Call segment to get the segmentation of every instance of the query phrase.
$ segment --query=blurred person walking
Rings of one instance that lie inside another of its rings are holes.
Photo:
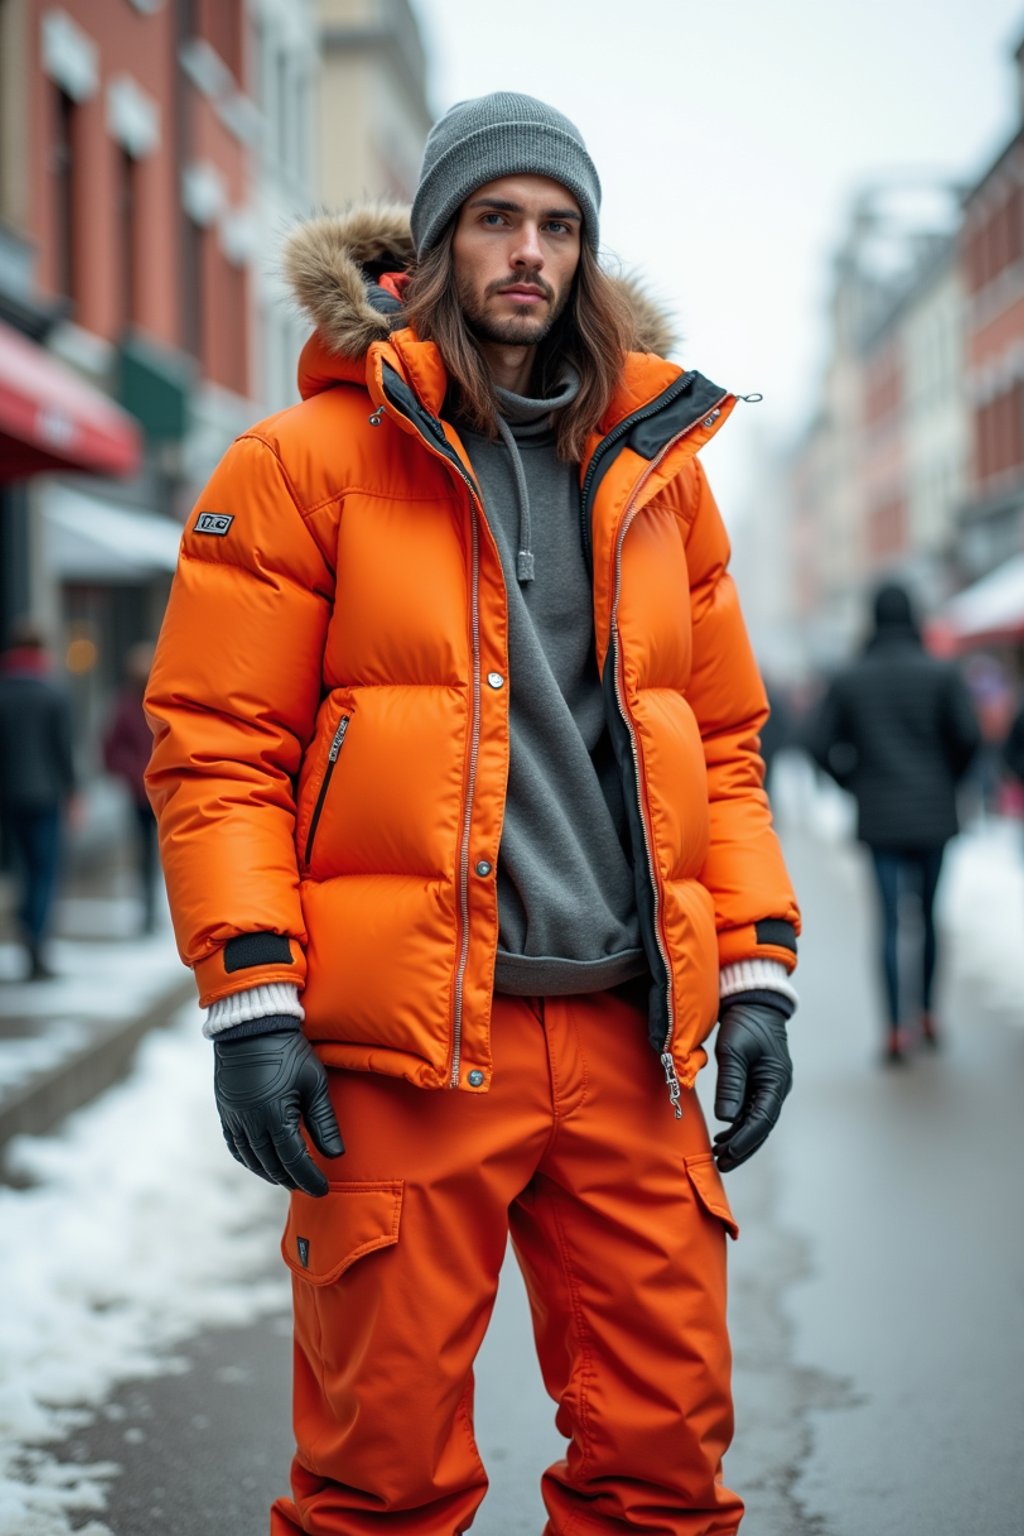
[[[53,663],[43,630],[31,620],[21,619],[12,624],[9,647],[0,658],[0,833],[5,853],[17,872],[21,889],[18,913],[20,936],[28,952],[29,980],[47,980],[54,975],[46,959],[45,950],[60,867],[63,816],[72,804],[75,787],[70,701],[54,679]]]
[[[152,735],[145,717],[143,703],[154,651],[153,642],[145,641],[131,647],[125,658],[125,682],[115,701],[112,713],[103,737],[104,764],[108,773],[122,780],[128,793],[132,810],[135,866],[142,908],[141,932],[148,934],[154,931],[157,878],[159,869],[156,821],[145,786],[145,774],[152,748]]]
[[[1019,784],[1024,785],[1024,701],[1022,701],[1013,718],[1003,746],[1002,756],[1005,765]]]
[[[786,696],[781,687],[766,679],[766,691],[769,708],[769,714],[760,733],[760,752],[765,765],[764,784],[773,806],[773,813],[778,819],[778,810],[774,803],[774,779],[778,754],[793,745],[795,740],[792,717]]]
[[[527,1283],[543,1372],[569,1451],[542,1479],[552,1530],[696,1536],[736,1532],[743,1505],[720,1476],[733,1422],[725,1309],[725,1232],[736,1232],[719,1172],[741,1164],[770,1134],[792,1080],[787,1038],[799,917],[764,795],[758,741],[767,706],[729,574],[725,528],[695,455],[736,404],[731,393],[663,359],[664,327],[642,296],[607,277],[598,263],[600,181],[576,127],[529,96],[499,93],[457,105],[431,131],[412,213],[377,207],[309,224],[290,240],[291,283],[316,325],[299,367],[303,403],[244,433],[219,465],[187,528],[146,702],[156,735],[149,776],[179,947],[195,971],[214,1051],[216,1097],[229,1150],[252,1171],[294,1191],[282,1251],[293,1273],[296,1330],[293,1495],[273,1506],[272,1536],[466,1531],[487,1487],[472,1431],[473,1362],[489,1321],[509,1231]],[[720,1131],[713,1149],[693,1087],[716,1017]]]
[[[931,1047],[939,1043],[933,1000],[938,948],[933,908],[946,844],[958,830],[956,791],[980,742],[980,729],[966,685],[954,665],[926,653],[909,592],[899,583],[887,582],[876,591],[873,603],[874,627],[861,656],[832,680],[804,737],[816,761],[857,800],[858,836],[871,852],[880,910],[880,966],[887,1025],[885,1060],[900,1063],[917,1033]],[[900,956],[905,914],[904,896],[914,896],[922,919],[918,984],[911,1004],[902,983]]]

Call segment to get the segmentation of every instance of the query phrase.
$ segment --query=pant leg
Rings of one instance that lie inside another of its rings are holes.
[[[155,920],[156,880],[159,864],[157,853],[157,825],[155,816],[148,802],[135,802],[133,806],[138,867],[143,913],[143,930],[148,933],[153,931]]]
[[[282,1251],[293,1272],[295,1340],[293,1499],[277,1501],[270,1517],[272,1536],[448,1536],[469,1528],[487,1485],[472,1429],[473,1364],[491,1314],[508,1232],[508,1206],[529,1181],[550,1132],[550,1092],[542,1033],[527,1003],[498,997],[492,1023],[494,1084],[487,1094],[421,1090],[375,1074],[331,1073],[331,1094],[348,1152],[325,1168],[332,1187],[325,1199],[293,1194]]]
[[[22,883],[19,910],[19,919],[28,943],[34,953],[38,951],[48,930],[59,869],[61,820],[59,807],[15,807],[10,818],[10,832]]]
[[[542,1484],[552,1536],[724,1536],[738,1529],[743,1502],[722,1483],[722,1458],[732,1437],[731,1358],[726,1324],[725,1237],[734,1226],[695,1094],[684,1090],[682,1120],[673,1118],[659,1062],[647,1043],[645,1014],[621,992],[544,1001],[544,1013],[557,1118],[555,1133],[533,1181],[511,1211],[513,1242],[527,1283],[542,1371],[568,1445],[566,1458],[549,1469]]]
[[[898,852],[886,849],[871,848],[879,899],[880,945],[881,970],[889,1027],[897,1028],[901,1021],[899,970],[899,904],[902,857]]]
[[[919,878],[920,882],[923,933],[922,956],[922,1009],[926,1014],[931,1012],[938,951],[937,932],[935,921],[935,900],[943,863],[944,845],[921,854]]]

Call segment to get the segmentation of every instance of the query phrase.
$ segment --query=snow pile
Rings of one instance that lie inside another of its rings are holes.
[[[100,1031],[144,1013],[186,975],[168,929],[146,938],[103,942],[55,940],[47,951],[58,975],[44,984],[21,981],[26,962],[20,945],[0,942],[0,1018],[17,1026],[5,1030],[0,1060],[0,1088],[13,1090],[80,1053]],[[117,976],[117,986],[111,986],[111,976]]]
[[[275,1234],[283,1225],[286,1196],[239,1167],[225,1150],[213,1102],[211,1048],[200,1035],[197,1009],[190,1004],[170,1028],[145,1039],[132,1078],[65,1122],[60,1136],[13,1141],[7,1155],[7,1171],[32,1187],[0,1189],[3,1262],[0,1277],[0,1536],[70,1536],[72,1511],[103,1511],[105,1488],[117,1467],[66,1465],[44,1448],[84,1423],[118,1384],[130,1379],[168,1373],[167,1350],[205,1327],[243,1324],[289,1304],[285,1272],[274,1272]],[[93,1520],[77,1536],[110,1536],[106,1526]]]
[[[986,1001],[1024,1026],[1024,826],[1020,823],[992,818],[949,844],[938,899],[938,920],[948,943],[957,974],[969,981]]]

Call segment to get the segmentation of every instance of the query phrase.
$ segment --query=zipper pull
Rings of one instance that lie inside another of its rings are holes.
[[[349,717],[342,716],[331,744],[328,755],[328,761],[332,763],[337,760],[349,725]]]
[[[665,1078],[668,1088],[670,1101],[675,1119],[682,1119],[682,1111],[680,1102],[681,1094],[681,1085],[677,1076],[673,1060],[670,1052],[666,1051],[661,1054],[660,1058],[665,1074]]]
[[[747,403],[759,403],[765,398],[761,392],[753,392],[746,394],[740,394],[736,396],[737,400]]]
[[[382,419],[385,413],[385,407],[382,403],[368,418],[369,424],[375,427],[379,427]]]

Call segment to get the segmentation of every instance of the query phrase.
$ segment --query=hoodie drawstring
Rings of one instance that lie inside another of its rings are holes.
[[[529,498],[525,473],[514,435],[504,416],[498,413],[497,420],[499,432],[510,456],[514,474],[518,512],[518,548],[516,560],[517,578],[521,584],[534,580],[534,559],[532,544]]]

